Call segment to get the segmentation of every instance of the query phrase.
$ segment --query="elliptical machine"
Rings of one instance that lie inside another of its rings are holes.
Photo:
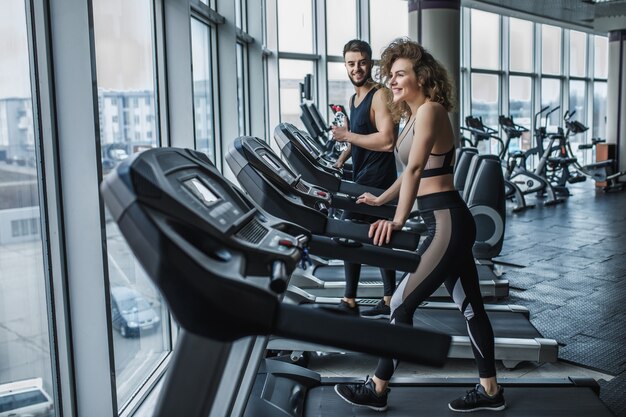
[[[547,135],[545,126],[540,126],[538,120],[541,114],[549,110],[548,105],[535,114],[534,119],[535,126],[536,146],[525,151],[519,150],[508,152],[508,155],[505,166],[505,179],[509,181],[517,187],[522,195],[532,194],[535,193],[538,197],[545,196],[544,205],[549,206],[560,203],[564,200],[557,197],[554,189],[546,177],[541,174],[544,169],[546,161],[550,152],[554,139],[552,137],[549,145],[545,150],[543,147],[543,140]],[[507,139],[505,143],[507,151],[510,144],[510,140],[515,137],[520,137],[523,133],[528,131],[528,129],[514,123],[512,117],[507,118],[501,115],[499,119],[500,124],[507,135]],[[540,159],[538,164],[534,171],[527,169],[527,161],[533,157],[533,155],[538,155]],[[546,124],[550,114],[560,108],[557,107],[546,114]]]
[[[569,113],[569,110],[564,117],[564,121],[566,128],[565,140],[563,144],[560,148],[561,156],[567,158],[575,158],[571,165],[575,171],[572,175],[569,169],[565,170],[562,180],[572,183],[585,181],[588,177],[597,182],[603,182],[607,184],[601,188],[606,192],[615,191],[619,191],[623,189],[623,185],[618,178],[626,174],[625,172],[617,171],[616,166],[616,162],[612,159],[584,165],[581,165],[576,158],[571,147],[570,137],[587,131],[589,128],[577,120],[571,120],[576,111]],[[599,143],[604,143],[605,139],[596,138],[592,138],[591,143],[578,145],[578,150],[586,150],[591,149]]]

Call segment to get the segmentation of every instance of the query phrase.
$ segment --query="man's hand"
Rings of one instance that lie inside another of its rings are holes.
[[[349,131],[347,127],[345,126],[333,126],[332,129],[332,134],[334,139],[340,142],[344,142],[347,141],[347,135]]]

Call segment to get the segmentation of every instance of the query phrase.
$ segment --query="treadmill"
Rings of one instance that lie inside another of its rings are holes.
[[[295,175],[287,165],[276,156],[268,145],[255,137],[238,137],[232,144],[226,157],[227,162],[250,197],[261,207],[275,216],[301,225],[317,235],[347,237],[356,242],[347,245],[346,249],[352,251],[370,240],[367,236],[369,225],[357,224],[327,217],[324,211],[314,209],[322,206],[327,208],[330,204],[331,194],[304,181]],[[486,307],[494,328],[496,359],[502,361],[507,368],[513,368],[523,361],[555,362],[558,356],[558,345],[554,339],[545,339],[529,321],[529,313],[526,308],[518,306],[499,305]],[[425,304],[415,312],[414,323],[437,330],[442,328],[453,336],[453,345],[449,353],[452,357],[472,359],[473,355],[465,321],[454,303],[430,303]],[[343,291],[345,281],[342,269],[337,275],[341,281],[324,282],[318,277],[310,277],[294,273],[290,292],[298,302],[325,302],[338,303]],[[317,351],[328,351],[329,347],[282,339],[272,339],[269,343],[270,349],[294,351],[294,361],[304,352]],[[418,243],[409,241],[413,234],[400,231],[393,234],[391,245],[397,248],[414,250]],[[361,296],[372,293],[374,297],[381,298],[383,284],[379,281],[358,286]],[[371,263],[376,258],[364,256],[359,263]],[[442,286],[437,291],[448,296],[447,290]]]
[[[274,129],[274,137],[282,153],[296,171],[304,180],[322,187],[329,191],[356,196],[360,195],[357,190],[353,189],[355,182],[343,180],[343,172],[333,167],[331,163],[324,159],[323,153],[315,146],[314,141],[310,136],[289,123],[281,123]],[[505,199],[493,204],[494,196],[490,195],[492,187],[499,188],[499,178],[486,173],[481,179],[491,182],[489,189],[482,188],[479,183],[475,183],[475,187],[471,187],[472,181],[462,181],[464,185],[468,185],[472,192],[466,196],[471,197],[473,201],[467,201],[477,223],[477,243],[475,244],[476,254],[480,259],[485,253],[485,249],[491,249],[493,245],[503,241],[504,225],[504,217],[497,214],[505,209]],[[494,282],[495,287],[492,293],[483,292],[483,296],[497,298],[508,296],[508,280],[499,279],[501,274],[495,268],[491,262],[482,259],[476,262],[480,279]],[[471,157],[464,167],[464,171],[456,170],[455,175],[455,186],[457,177],[462,175],[464,180],[467,176],[458,174],[467,173],[470,167]],[[503,178],[499,165],[496,170],[489,166],[490,173]],[[384,190],[373,189],[372,193],[379,196]],[[488,169],[481,164],[475,170]]]
[[[159,147],[136,154],[121,163],[102,183],[101,192],[105,203],[133,252],[165,299],[181,330],[155,410],[155,417],[179,415],[187,417],[227,416],[236,417],[339,415],[372,415],[369,410],[356,410],[333,396],[332,384],[350,380],[325,380],[312,371],[287,363],[263,358],[266,335],[276,334],[310,342],[323,343],[379,356],[389,355],[405,361],[441,366],[450,342],[448,336],[415,328],[344,316],[320,309],[280,303],[281,294],[307,243],[317,239],[298,226],[277,219],[260,209],[225,180],[204,154],[195,151]],[[508,415],[561,416],[610,416],[610,411],[597,399],[598,385],[592,380],[564,380],[499,382],[507,388]],[[458,387],[448,394],[451,384],[470,388],[476,381],[415,381],[403,386],[394,378],[391,405],[386,416],[412,415],[417,407],[429,416],[450,415],[445,403],[458,395]],[[382,258],[388,255],[389,249],[377,248]]]
[[[387,206],[375,207],[355,203],[356,199],[341,193],[335,193],[309,183],[296,175],[288,165],[278,157],[266,143],[254,137],[240,137],[235,140],[229,149],[226,160],[242,187],[266,210],[277,216],[301,224],[318,234],[333,234],[339,226],[355,227],[354,223],[325,218],[330,208],[336,207],[381,217],[393,217],[396,208]],[[313,296],[330,297],[342,297],[345,286],[345,277],[342,265],[319,265],[310,272],[301,271],[292,280],[295,286],[305,290]],[[360,298],[380,298],[382,294],[382,281],[379,270],[372,268],[363,268],[359,285]],[[481,294],[486,298],[499,298],[508,296],[508,281],[499,279],[494,274],[479,274]],[[432,296],[450,298],[447,290],[442,285]],[[363,190],[367,187],[355,184]],[[333,229],[325,230],[330,225]]]

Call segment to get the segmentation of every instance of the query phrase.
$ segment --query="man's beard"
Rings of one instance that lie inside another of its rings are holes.
[[[362,80],[362,81],[357,82],[356,83],[352,77],[349,77],[350,80],[352,84],[356,87],[361,87],[367,83],[371,78],[371,71],[369,71],[369,72],[365,74],[365,76]]]

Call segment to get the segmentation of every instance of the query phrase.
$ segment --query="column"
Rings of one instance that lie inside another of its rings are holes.
[[[613,30],[609,32],[609,52],[607,98],[607,143],[612,143],[616,144],[616,158],[618,162],[618,169],[622,171],[626,171],[626,76],[624,73],[626,70],[626,29],[620,30]]]
[[[454,100],[457,107],[449,114],[454,131],[458,134],[460,127],[459,113],[460,107],[460,8],[461,4],[460,0],[409,0],[409,35],[411,39],[416,40],[428,50],[447,70],[454,86]]]

